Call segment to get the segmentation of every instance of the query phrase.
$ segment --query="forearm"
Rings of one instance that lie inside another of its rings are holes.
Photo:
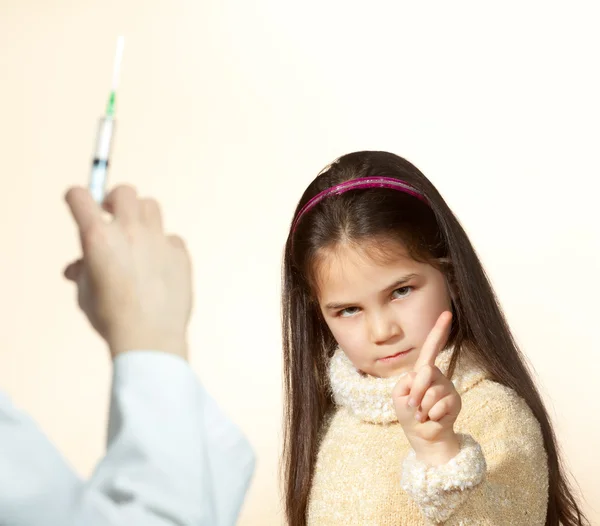
[[[204,389],[189,366],[183,359],[160,352],[137,351],[125,354],[116,359],[111,407],[108,454],[93,479],[94,485],[108,495],[120,495],[120,499],[133,500],[149,508],[159,509],[162,515],[173,517],[173,524],[181,524],[231,526],[235,523],[253,472],[254,458],[250,446],[240,431],[220,410]],[[113,474],[119,469],[118,478]]]
[[[51,526],[173,526],[187,524],[198,526],[234,526],[250,482],[254,466],[254,456],[248,443],[236,426],[227,419],[204,390],[184,360],[164,354],[141,351],[116,359],[111,406],[108,450],[89,482],[80,480],[55,448],[31,419],[15,407],[6,396],[0,393],[0,523],[15,526],[37,526],[42,523]]]

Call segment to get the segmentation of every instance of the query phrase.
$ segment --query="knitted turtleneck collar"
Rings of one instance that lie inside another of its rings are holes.
[[[386,378],[373,377],[357,370],[341,349],[337,349],[330,362],[329,369],[329,379],[335,403],[339,406],[346,408],[360,419],[367,422],[383,424],[397,421],[391,395],[394,387],[402,375]],[[460,395],[485,378],[485,372],[474,366],[466,364],[461,360],[457,365],[454,374],[453,382]],[[436,361],[437,367],[446,375],[452,355],[452,349],[441,352]]]

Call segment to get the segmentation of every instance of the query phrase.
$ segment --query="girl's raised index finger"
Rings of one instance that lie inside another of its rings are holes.
[[[413,370],[417,371],[425,365],[435,366],[435,361],[438,355],[444,347],[446,343],[451,325],[452,313],[448,311],[444,311],[439,318],[427,337],[423,345],[416,363]]]

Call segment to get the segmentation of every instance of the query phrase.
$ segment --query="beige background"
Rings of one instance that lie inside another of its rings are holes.
[[[305,185],[335,156],[358,149],[388,149],[412,159],[434,181],[465,224],[492,277],[516,335],[536,369],[568,461],[589,502],[600,502],[598,483],[600,431],[598,393],[599,348],[597,339],[600,254],[598,207],[600,89],[596,56],[600,45],[594,2],[570,2],[562,10],[545,2],[432,2],[359,2],[316,0],[301,3],[281,0],[79,0],[0,0],[0,174],[2,186],[0,275],[2,335],[0,386],[33,416],[79,472],[87,477],[102,454],[110,370],[107,352],[76,309],[73,288],[61,279],[62,267],[79,253],[74,230],[61,197],[67,185],[86,183],[98,115],[104,110],[117,34],[126,36],[112,182],[131,182],[163,202],[168,227],[186,236],[195,260],[197,303],[192,326],[193,366],[225,411],[243,427],[257,451],[258,468],[240,523],[244,526],[282,524],[277,485],[281,398],[279,319],[279,283],[281,251],[294,205]],[[600,523],[600,504],[588,509],[594,522]]]

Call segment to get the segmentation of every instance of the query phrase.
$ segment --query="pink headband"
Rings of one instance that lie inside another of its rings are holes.
[[[413,196],[421,200],[427,204],[425,197],[413,187],[405,182],[394,178],[386,177],[364,177],[350,180],[326,189],[319,193],[307,202],[299,212],[292,226],[292,234],[294,233],[302,217],[324,199],[332,195],[340,195],[351,190],[375,188],[386,188],[400,191]]]

